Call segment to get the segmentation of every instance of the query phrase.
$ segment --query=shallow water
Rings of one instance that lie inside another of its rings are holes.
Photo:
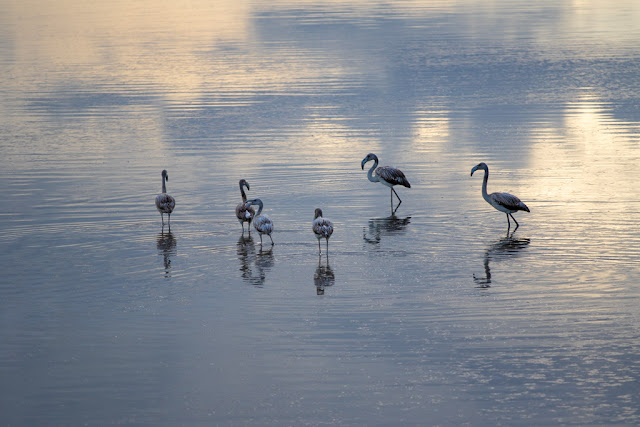
[[[189,2],[111,2],[102,6],[73,2],[63,6],[29,1],[0,3],[0,184],[4,190],[1,214],[0,347],[0,417],[4,425],[146,424],[388,424],[640,424],[640,287],[637,180],[640,136],[640,7],[633,1],[552,2],[468,2]],[[260,197],[275,225],[273,248],[254,233],[243,235],[234,215],[240,177],[250,182],[249,198]],[[403,202],[392,217],[388,188],[368,182],[359,162],[370,152],[403,170],[413,187],[396,189]],[[482,172],[469,176],[471,168],[482,160],[490,166],[489,191],[507,191],[519,196],[532,211],[514,213],[521,226],[507,233],[506,217],[481,199]],[[162,226],[153,202],[165,167],[169,172],[168,191],[178,201],[169,230]],[[321,256],[310,227],[317,206],[335,223],[335,233]]]

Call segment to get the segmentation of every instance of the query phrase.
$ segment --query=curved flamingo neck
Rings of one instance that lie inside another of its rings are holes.
[[[368,180],[372,182],[379,182],[379,178],[377,175],[373,175],[373,172],[377,167],[379,163],[377,156],[372,159],[374,160],[374,164],[373,165],[369,170],[367,174]]]
[[[260,215],[263,209],[263,204],[261,201],[259,202],[258,203],[259,208],[257,214],[256,212],[256,217]]]
[[[243,186],[244,188],[244,183],[240,183],[239,185],[243,202],[246,202],[247,200],[247,198]]]
[[[166,179],[165,175],[162,175],[162,193],[166,193],[166,185],[165,183]]]
[[[488,194],[487,189],[487,185],[489,174],[489,172],[488,167],[484,169],[484,175],[482,187],[482,195],[484,199],[488,201],[490,200]]]

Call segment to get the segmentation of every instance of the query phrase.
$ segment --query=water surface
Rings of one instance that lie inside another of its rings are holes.
[[[280,425],[429,423],[435,425],[638,424],[640,364],[639,212],[636,180],[640,138],[640,8],[634,1],[468,2],[192,2],[187,5],[156,1],[52,4],[34,1],[0,3],[0,184],[2,188],[0,302],[0,414],[7,425],[144,424],[241,424]],[[274,247],[242,231],[234,216],[239,178],[245,178],[275,224]],[[388,188],[368,182],[359,162],[370,152],[403,170],[413,187],[397,189],[403,203],[392,216]],[[519,196],[532,211],[515,213],[521,227],[507,231],[506,217],[481,199],[481,174],[468,175],[480,160],[490,166],[489,191],[507,191]],[[153,206],[162,168],[169,171],[168,191],[178,202],[168,230]],[[310,226],[317,206],[335,223],[328,253],[320,255]]]

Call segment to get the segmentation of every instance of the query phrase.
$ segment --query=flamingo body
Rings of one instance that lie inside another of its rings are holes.
[[[375,168],[375,173],[380,179],[377,181],[390,188],[396,185],[400,185],[408,188],[412,188],[410,184],[403,172],[399,169],[387,166],[383,166]]]

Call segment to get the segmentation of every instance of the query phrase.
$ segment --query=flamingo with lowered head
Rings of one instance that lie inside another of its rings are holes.
[[[266,215],[262,215],[263,206],[263,202],[259,199],[255,199],[251,200],[248,200],[245,205],[248,208],[253,205],[260,206],[256,215],[253,220],[254,227],[258,232],[260,236],[261,243],[262,245],[262,235],[266,234],[270,237],[272,245],[274,244],[271,234],[274,228],[272,220]]]

